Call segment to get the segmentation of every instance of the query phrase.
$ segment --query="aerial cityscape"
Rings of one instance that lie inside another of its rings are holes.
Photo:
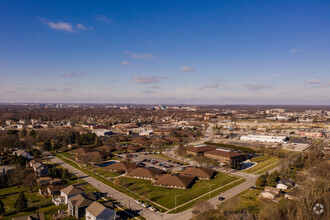
[[[229,219],[242,220],[290,220],[329,219],[330,197],[330,2],[326,1],[238,1],[234,0],[204,1],[141,0],[75,1],[13,1],[0,1],[0,218],[18,220],[58,220],[62,219],[111,220],[145,219],[150,220],[216,220]]]

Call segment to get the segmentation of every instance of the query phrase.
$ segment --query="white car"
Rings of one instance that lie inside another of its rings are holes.
[[[139,200],[135,200],[136,203],[140,204],[141,202]]]
[[[154,212],[157,210],[151,206],[149,206],[148,209]]]
[[[142,207],[143,206],[145,209],[147,206],[148,205],[142,202],[140,203]]]

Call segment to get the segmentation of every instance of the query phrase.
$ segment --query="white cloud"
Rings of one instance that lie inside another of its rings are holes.
[[[160,87],[158,86],[152,86],[148,88],[152,89],[160,89]]]
[[[87,28],[82,24],[80,23],[76,25],[76,28],[79,29],[83,30],[87,30]]]
[[[213,89],[220,88],[228,88],[228,86],[224,84],[220,84],[217,82],[213,82],[213,83],[205,85],[195,90]]]
[[[317,79],[313,79],[309,80],[305,83],[309,84],[313,84],[313,85],[317,84],[321,84],[321,80]]]
[[[79,29],[80,30],[93,30],[93,27],[87,27],[81,23],[74,25],[68,22],[55,22],[49,21],[46,19],[37,17],[37,19],[46,25],[50,28],[59,31],[63,31],[71,33],[77,33]]]
[[[166,79],[169,77],[163,76],[134,76],[133,78],[133,82],[138,83],[147,84],[160,82],[158,81],[162,79]]]
[[[113,20],[109,18],[105,15],[104,14],[102,15],[97,15],[95,16],[95,20],[100,21],[106,22],[109,23],[113,22]]]
[[[123,65],[127,66],[131,64],[127,61],[122,61],[122,65]]]
[[[65,73],[61,75],[63,76],[61,77],[67,77],[68,78],[73,77],[71,78],[76,77],[80,77],[81,74],[77,73]]]
[[[73,27],[70,23],[66,22],[58,22],[56,23],[52,22],[48,22],[47,25],[51,28],[55,30],[62,31],[70,32],[73,33],[74,31]]]
[[[302,49],[297,48],[294,48],[290,49],[290,52],[293,53],[298,53],[302,52]]]
[[[246,83],[246,88],[247,90],[256,91],[260,90],[269,89],[273,87],[268,85],[262,84],[256,84],[248,83],[247,85]]]
[[[187,66],[183,66],[181,70],[181,72],[191,72],[196,70],[192,67]]]
[[[154,59],[154,56],[152,54],[148,53],[140,53],[140,54],[130,51],[125,51],[124,54],[128,55],[134,59],[149,60]]]

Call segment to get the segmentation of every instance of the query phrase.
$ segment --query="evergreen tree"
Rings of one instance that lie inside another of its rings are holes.
[[[23,212],[28,210],[28,203],[23,192],[21,192],[18,197],[14,205],[14,208],[19,212]]]
[[[5,210],[3,202],[0,200],[0,215],[1,217],[4,213],[5,215]]]

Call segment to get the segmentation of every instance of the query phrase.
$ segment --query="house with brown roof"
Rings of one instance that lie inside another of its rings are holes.
[[[102,204],[96,201],[93,202],[93,203],[89,205],[86,209],[86,220],[112,220],[116,219],[116,211],[115,211],[106,204],[108,203],[102,203]]]
[[[161,170],[157,169],[145,168],[139,167],[129,172],[127,175],[129,177],[141,179],[154,180],[158,179],[164,172]]]
[[[273,188],[275,187],[270,187],[266,186],[263,192],[260,193],[262,194],[258,195],[263,198],[272,199],[274,199],[280,196],[281,190],[282,189]]]
[[[133,145],[129,145],[125,147],[127,152],[139,152],[143,150],[144,148],[140,146]]]
[[[84,217],[86,212],[86,208],[94,202],[94,201],[88,198],[85,198],[82,194],[78,194],[78,195],[72,197],[68,199],[68,208],[69,214],[76,217],[76,218],[80,218]]]
[[[61,194],[61,190],[65,187],[58,185],[49,185],[47,188],[47,193],[51,196],[53,197]]]
[[[194,177],[186,176],[180,176],[168,174],[163,174],[159,179],[154,182],[154,185],[159,186],[173,188],[186,189],[193,184],[193,183],[195,179]]]
[[[31,214],[27,215],[14,218],[11,219],[13,220],[45,220],[45,218],[44,213],[33,213],[35,214]]]
[[[87,157],[93,160],[94,161],[101,161],[105,158],[110,155],[110,153],[101,151],[91,151],[93,152],[88,152],[84,155]]]
[[[108,170],[112,172],[126,172],[126,173],[138,167],[138,165],[133,163],[121,162],[116,162],[118,163],[114,163],[109,165],[103,168],[107,170]]]
[[[207,145],[197,145],[195,146],[187,147],[186,150],[187,153],[194,156],[204,156],[205,152],[215,150],[215,148]]]
[[[179,174],[183,176],[197,177],[199,179],[210,179],[215,175],[215,171],[211,169],[207,168],[201,168],[189,167],[184,170],[184,171]]]
[[[70,154],[80,155],[84,155],[90,151],[89,149],[85,148],[79,148],[69,151]]]
[[[65,199],[65,204],[67,204],[68,203],[68,199],[77,195],[85,193],[84,192],[84,190],[76,186],[72,185],[69,186],[63,189],[61,189],[61,197],[64,197]]]
[[[110,152],[115,151],[116,150],[116,146],[108,145],[101,145],[103,146],[96,147],[95,150],[99,151]]]
[[[209,158],[218,160],[221,163],[229,164],[231,165],[239,163],[245,160],[245,155],[232,150],[220,148],[216,148],[215,150],[207,151],[204,154],[204,156]]]

